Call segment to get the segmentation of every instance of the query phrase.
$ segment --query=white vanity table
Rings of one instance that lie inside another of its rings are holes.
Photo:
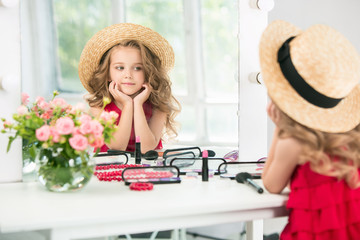
[[[202,226],[245,221],[247,222],[247,239],[263,239],[263,219],[288,215],[285,208],[288,194],[278,195],[266,193],[260,194],[247,186],[228,179],[210,178],[208,182],[202,182],[201,178],[195,179],[183,179],[180,184],[157,184],[152,191],[132,191],[122,182],[100,182],[97,178],[93,177],[90,183],[83,189],[77,192],[69,193],[55,193],[47,191],[38,182],[0,184],[0,233],[24,232],[42,230],[50,231],[51,240],[66,240],[145,232]]]

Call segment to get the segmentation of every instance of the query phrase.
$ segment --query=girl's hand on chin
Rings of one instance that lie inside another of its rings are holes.
[[[121,105],[125,105],[129,103],[132,103],[132,98],[129,96],[125,94],[121,91],[118,88],[117,84],[113,81],[109,84],[109,91],[111,95],[112,95],[116,102],[120,103]]]
[[[152,90],[151,86],[147,83],[142,85],[143,86],[143,90],[140,92],[139,93],[134,99],[134,103],[143,104],[149,97]]]

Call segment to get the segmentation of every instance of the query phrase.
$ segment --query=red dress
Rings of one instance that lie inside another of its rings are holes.
[[[285,240],[291,239],[292,240],[341,240],[360,239],[360,188],[354,189],[349,188],[344,180],[339,181],[335,178],[321,175],[312,171],[309,163],[297,167],[292,177],[290,186],[291,190],[287,204],[289,211],[289,221],[282,233],[280,239]]]
[[[114,102],[111,102],[106,106],[104,110],[108,112],[113,111],[117,112],[119,116],[118,117],[116,123],[117,126],[119,123],[122,111],[118,108]],[[132,128],[130,137],[128,145],[126,149],[126,151],[129,151],[134,152],[135,150],[135,137],[134,126],[132,123]],[[152,106],[150,102],[148,101],[146,101],[143,105],[143,107],[147,122],[149,122],[149,121],[152,116]],[[109,149],[105,144],[100,148],[100,152],[107,152],[108,148]],[[156,149],[162,149],[162,143],[160,139],[158,146],[157,145]]]

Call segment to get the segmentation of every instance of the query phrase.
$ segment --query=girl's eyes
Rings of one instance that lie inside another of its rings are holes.
[[[123,70],[126,69],[122,66],[116,66],[115,68],[119,70]],[[137,71],[141,71],[142,69],[142,67],[134,67],[133,70]]]

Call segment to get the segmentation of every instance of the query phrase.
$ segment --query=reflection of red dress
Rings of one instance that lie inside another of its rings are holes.
[[[118,119],[117,117],[116,125],[120,124],[119,123],[122,111],[118,108],[114,102],[111,102],[106,106],[104,110],[108,112],[113,111],[117,112],[119,115]],[[132,123],[132,128],[130,137],[128,145],[126,151],[129,151],[134,152],[135,150],[135,137],[134,126]],[[152,115],[152,106],[150,102],[148,101],[146,101],[143,105],[144,112],[146,117],[146,121],[147,119],[148,123]],[[100,148],[100,152],[107,152],[108,148],[109,149],[105,144]],[[158,146],[157,145],[156,149],[162,149],[162,143],[160,139]]]
[[[289,215],[289,221],[282,233],[280,239],[303,240],[352,240],[360,239],[360,188],[354,189],[349,188],[344,180],[339,181],[335,178],[321,175],[312,171],[309,162],[305,164],[297,167],[291,179],[291,190],[287,204],[287,208],[290,210]]]

